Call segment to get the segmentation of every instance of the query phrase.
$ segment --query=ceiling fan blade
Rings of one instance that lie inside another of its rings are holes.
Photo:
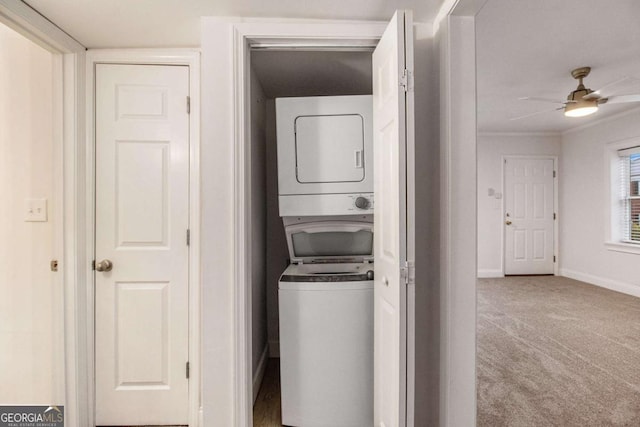
[[[589,94],[584,96],[583,99],[588,99],[605,98],[608,90],[615,86],[627,81],[638,83],[640,83],[640,79],[633,77],[626,76],[607,84]]]
[[[522,97],[517,99],[519,100],[536,101],[552,103],[559,104],[565,104],[573,101],[568,101],[566,100],[562,101],[553,99],[537,97]]]
[[[633,94],[631,95],[625,95],[613,96],[606,98],[603,99],[604,102],[600,101],[599,103],[605,104],[617,103],[621,103],[640,102],[640,94]]]
[[[511,121],[518,120],[534,116],[541,114],[555,111],[562,110],[565,108],[563,107],[558,107],[560,108],[555,108],[551,110],[546,110],[540,111],[533,113],[527,114],[525,115],[512,118],[510,118]]]

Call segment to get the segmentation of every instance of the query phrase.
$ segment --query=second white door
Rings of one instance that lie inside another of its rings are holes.
[[[407,225],[407,193],[413,184],[407,180],[407,152],[413,145],[413,129],[414,123],[413,94],[410,82],[402,77],[413,74],[413,37],[411,12],[399,10],[392,18],[373,54],[373,92],[374,190],[376,202],[374,208],[374,266],[375,271],[374,290],[374,425],[381,427],[399,427],[406,426],[407,397],[407,296],[409,243],[413,238],[414,230]]]
[[[505,275],[554,274],[554,223],[555,219],[554,206],[554,160],[550,158],[506,158],[504,166],[504,179],[505,184],[504,203],[505,209],[504,216],[505,238],[504,271]]]
[[[188,66],[170,66],[98,64],[96,68],[96,234],[95,321],[96,425],[188,425],[188,381],[187,377],[188,345],[188,259],[187,233],[189,214],[189,123],[187,107],[189,88]]]

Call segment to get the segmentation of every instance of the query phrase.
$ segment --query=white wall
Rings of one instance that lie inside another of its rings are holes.
[[[447,16],[440,23],[437,40],[440,95],[439,100],[440,113],[439,136],[440,172],[439,253],[434,255],[440,258],[439,274],[440,322],[440,393],[439,424],[443,426],[474,426],[476,422],[476,375],[475,368],[477,248],[476,207],[476,135],[475,24],[473,16]],[[461,0],[459,4],[467,3]]]
[[[607,212],[609,208],[608,191],[609,179],[605,171],[605,144],[632,138],[640,138],[640,110],[634,110],[632,113],[597,122],[590,126],[564,133],[562,139],[562,153],[560,165],[560,256],[559,261],[562,275],[574,278],[640,296],[640,255],[609,250],[604,244],[607,238],[608,217]]]
[[[561,140],[560,135],[514,134],[484,134],[480,133],[477,142],[477,172],[478,242],[478,277],[499,277],[503,275],[503,199],[488,195],[488,190],[492,189],[497,193],[503,193],[503,156],[516,155],[539,155],[560,156],[561,148]]]
[[[254,395],[256,394],[260,379],[259,365],[267,344],[267,317],[266,294],[266,262],[267,250],[266,239],[267,235],[266,212],[266,108],[266,100],[261,84],[252,72],[250,89],[251,93],[251,176],[251,232],[253,237],[252,250],[252,270],[251,274],[252,302],[252,370],[254,381]]]
[[[440,293],[439,268],[439,199],[440,175],[438,136],[439,107],[438,103],[437,64],[434,60],[435,48],[431,26],[415,25],[414,30],[415,115],[415,226],[416,230],[415,249],[416,274],[415,281],[415,401],[413,416],[415,426],[437,426],[439,417],[439,368],[440,320],[439,297]]]
[[[53,246],[52,207],[53,198],[52,55],[15,32],[0,24],[0,201],[0,306],[0,404],[51,404],[55,397],[54,378],[59,378],[55,372],[64,368],[53,362],[62,358],[54,350],[62,348],[61,343],[53,343],[54,336],[59,336],[60,327],[55,320],[60,318],[61,302],[61,290],[53,288],[52,274],[49,269]],[[24,202],[25,198],[47,198],[48,202],[48,222],[24,222]]]
[[[216,19],[204,19],[201,29],[202,47],[201,116],[201,216],[202,308],[202,398],[204,426],[234,426],[234,351],[234,247],[234,226],[233,217],[235,202],[232,196],[234,177],[234,107],[233,96],[234,86],[232,40],[233,35],[228,24],[222,24]]]

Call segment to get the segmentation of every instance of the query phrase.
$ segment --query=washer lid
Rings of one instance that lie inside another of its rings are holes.
[[[328,221],[307,222],[285,225],[286,238],[292,263],[320,263],[361,262],[373,260],[373,224],[369,222],[345,221]]]

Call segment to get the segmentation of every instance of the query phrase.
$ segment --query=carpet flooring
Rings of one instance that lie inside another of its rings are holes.
[[[482,427],[519,426],[640,426],[640,299],[566,278],[549,276],[545,277],[511,277],[499,279],[480,279],[478,283],[477,352],[477,394],[478,402],[477,425]]]

